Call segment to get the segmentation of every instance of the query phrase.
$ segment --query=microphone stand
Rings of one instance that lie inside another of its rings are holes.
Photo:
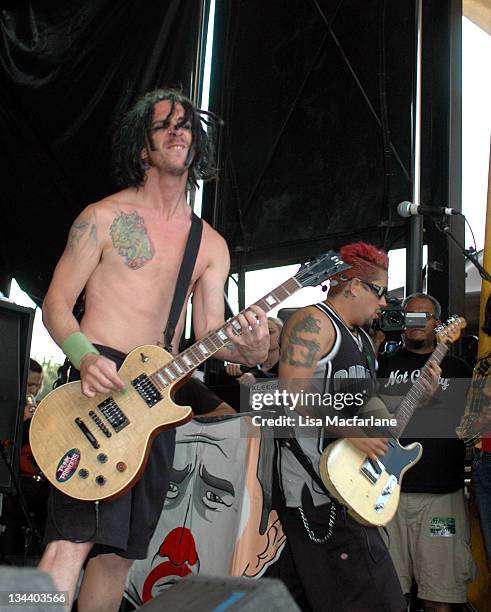
[[[436,228],[446,234],[455,243],[466,259],[472,263],[478,271],[481,277],[491,283],[491,276],[483,266],[479,262],[474,248],[467,249],[459,241],[451,231],[446,219],[442,219],[441,224],[435,221]]]

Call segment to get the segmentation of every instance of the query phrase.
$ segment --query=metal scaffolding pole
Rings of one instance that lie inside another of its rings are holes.
[[[414,79],[412,105],[411,161],[412,167],[412,202],[420,205],[421,179],[421,92],[422,70],[422,0],[415,0],[415,28],[416,34]],[[423,233],[423,216],[413,216],[409,221],[409,235],[406,254],[406,295],[422,291]]]

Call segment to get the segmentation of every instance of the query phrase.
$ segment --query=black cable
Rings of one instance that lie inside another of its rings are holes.
[[[40,553],[42,550],[42,543],[41,538],[34,522],[20,484],[19,476],[14,471],[5,454],[5,449],[3,443],[0,443],[0,455],[11,477],[15,492],[17,494],[21,510],[27,522],[27,527],[35,538],[39,548]],[[13,445],[14,449],[17,445]],[[26,536],[27,538],[27,531]]]
[[[392,173],[391,164],[390,132],[388,110],[386,84],[387,83],[386,70],[385,22],[386,16],[386,0],[382,0],[381,23],[379,33],[379,87],[380,109],[382,128],[383,154],[384,164],[384,174],[382,204],[382,210],[388,211],[389,221],[391,221],[392,214],[392,210],[389,205],[390,182]],[[386,249],[390,228],[390,222],[385,229],[383,241],[383,247]]]
[[[473,242],[473,248],[475,252],[477,252],[477,248],[476,241],[472,227],[465,216],[465,215],[461,214],[464,218],[464,220],[468,227],[471,233],[472,238]]]

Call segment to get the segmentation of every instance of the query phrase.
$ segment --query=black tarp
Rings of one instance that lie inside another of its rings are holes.
[[[411,104],[415,31],[414,2],[382,0],[217,0],[211,107],[226,120],[221,142],[221,172],[217,196],[212,183],[205,199],[204,216],[216,226],[230,245],[233,267],[255,268],[295,262],[347,241],[362,238],[387,246],[404,246],[407,223],[395,214],[397,202],[410,198]],[[0,12],[0,161],[1,175],[0,260],[0,290],[12,274],[38,302],[44,293],[74,217],[87,204],[115,190],[110,167],[110,144],[113,122],[141,92],[160,85],[182,83],[186,91],[196,54],[200,0],[33,0],[12,2]],[[460,178],[459,69],[459,0],[429,0],[423,3],[423,76],[422,199],[426,204],[458,206]],[[430,268],[441,290],[439,296],[444,304],[451,267],[446,243],[429,226]]]
[[[47,288],[54,266],[62,251],[70,224],[84,206],[114,192],[110,147],[114,123],[136,98],[146,91],[162,85],[180,85],[188,93],[196,53],[201,0],[60,0],[52,1],[15,2],[0,11],[0,166],[1,170],[0,277],[3,287],[9,276],[15,276],[23,288],[39,301]]]
[[[214,103],[225,116],[226,128],[223,140],[223,171],[216,225],[229,241],[236,266],[261,267],[267,263],[289,263],[330,246],[362,237],[383,244],[387,223],[394,222],[400,228],[402,223],[395,213],[394,203],[411,197],[411,104],[414,46],[414,7],[412,2],[387,2],[383,0],[291,0],[280,10],[277,2],[239,1],[235,3],[219,2],[224,11],[221,41],[223,62],[214,94]]]
[[[291,263],[347,242],[363,239],[388,248],[405,246],[408,223],[396,214],[397,203],[412,198],[411,122],[416,45],[415,1],[365,0],[292,0],[286,2],[254,0],[217,0],[218,21],[214,53],[215,77],[211,106],[226,119],[221,150],[222,168],[217,199],[208,198],[206,212],[230,244],[233,269],[251,269]],[[429,0],[423,6],[422,202],[437,205],[449,200],[450,115],[451,91],[459,95],[450,66],[460,67],[460,51],[450,40],[461,19],[455,0]],[[438,267],[448,272],[445,249],[440,247],[436,257],[442,256]]]

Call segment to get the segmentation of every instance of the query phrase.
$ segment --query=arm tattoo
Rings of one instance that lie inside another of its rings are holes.
[[[294,326],[293,331],[296,332],[305,331],[314,334],[318,334],[321,328],[320,327],[319,322],[314,316],[308,315]]]
[[[97,229],[95,215],[93,212],[89,219],[81,219],[74,222],[70,230],[67,242],[67,251],[73,254],[76,248],[80,246],[83,238],[86,237],[86,245],[96,247],[97,245]]]
[[[125,258],[125,265],[131,269],[139,269],[152,259],[155,253],[153,245],[149,237],[144,223],[144,219],[135,211],[130,214],[121,212],[113,221],[109,230],[113,246],[118,250],[118,254]]]
[[[311,315],[307,315],[293,326],[293,328],[286,339],[286,343],[282,352],[281,361],[295,367],[310,368],[314,363],[315,358],[320,349],[320,343],[314,339],[309,340],[299,335],[302,331],[314,335],[318,335],[321,329],[318,320]]]

